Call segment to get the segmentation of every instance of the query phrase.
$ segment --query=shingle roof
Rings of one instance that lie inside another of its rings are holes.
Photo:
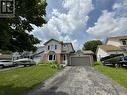
[[[99,45],[98,47],[108,52],[113,51],[124,51],[120,48],[112,45]]]
[[[55,39],[50,39],[50,40],[44,43],[44,45],[45,45],[51,41],[53,41],[51,40],[58,42],[59,43],[61,42]]]
[[[72,43],[63,43],[63,45],[71,45],[71,46],[73,50],[74,51],[75,51],[73,46]]]
[[[95,53],[90,50],[85,50],[87,51],[81,51],[85,54],[93,54]]]

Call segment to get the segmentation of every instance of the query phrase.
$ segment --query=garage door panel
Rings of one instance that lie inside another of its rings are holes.
[[[90,57],[71,57],[71,65],[74,66],[90,66]]]

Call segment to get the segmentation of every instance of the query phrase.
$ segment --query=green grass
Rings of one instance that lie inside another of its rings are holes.
[[[127,68],[117,68],[109,66],[104,66],[100,63],[99,62],[95,62],[94,66],[96,69],[97,70],[107,76],[114,80],[118,83],[123,86],[127,89]]]
[[[47,79],[55,73],[57,72],[57,69],[54,69],[50,67],[51,66],[44,64],[46,65],[39,65],[30,67],[20,68],[15,69],[7,71],[1,71],[0,74],[0,95],[23,95],[27,92],[33,88],[37,85],[41,83],[42,82]]]

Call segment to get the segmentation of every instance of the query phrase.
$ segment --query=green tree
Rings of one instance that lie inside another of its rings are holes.
[[[21,52],[25,50],[26,51],[35,51],[36,49],[35,43],[36,44],[40,42],[40,41],[31,34],[29,33],[33,30],[32,25],[33,24],[37,26],[42,26],[42,24],[46,23],[44,16],[46,15],[46,11],[45,9],[47,5],[46,0],[16,0],[15,5],[16,3],[15,16],[14,18],[0,18],[0,50],[6,51],[7,50],[13,51],[17,51]]]
[[[95,52],[96,54],[96,50],[98,46],[98,45],[102,45],[102,42],[99,40],[93,40],[91,41],[87,41],[84,45],[82,49],[85,50],[90,50],[94,52],[94,56],[93,54],[94,60],[96,60],[96,56]]]
[[[91,40],[93,41],[88,41],[84,44],[83,49],[84,50],[90,50],[94,52],[95,53],[98,45],[102,45],[102,42],[99,40]]]

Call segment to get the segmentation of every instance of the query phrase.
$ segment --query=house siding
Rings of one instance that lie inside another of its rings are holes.
[[[66,44],[62,45],[62,51],[73,52],[74,52],[73,48],[72,48],[71,44]]]
[[[119,47],[122,46],[122,42],[118,39],[110,39],[107,41],[107,45],[111,45]]]
[[[56,53],[61,53],[61,46],[62,48],[61,44],[55,41],[50,41],[50,42],[45,45],[47,46],[44,46],[44,51],[45,49],[44,53],[49,53],[49,51],[54,51]],[[57,49],[56,49],[50,50],[52,49],[48,50],[48,46],[50,46],[51,48],[52,44],[54,49],[56,44],[57,45]]]
[[[97,55],[97,61],[100,61],[101,58],[109,55],[109,53],[108,53],[102,49],[100,48],[98,48]]]
[[[48,61],[48,54],[44,54],[43,58],[42,59],[43,62],[47,63]]]
[[[59,64],[61,64],[62,60],[61,62],[62,57],[61,59],[61,54],[59,53],[54,55],[56,55],[56,60],[53,61],[55,61]],[[46,63],[49,61],[48,58],[48,54],[44,54],[43,58],[42,59],[43,62]]]
[[[62,54],[56,54],[56,60],[58,64],[61,64],[61,58],[62,60],[61,55]]]
[[[112,51],[108,52],[110,51],[107,52],[102,49],[98,47],[96,54],[97,56],[97,61],[100,61],[100,58],[107,56],[111,54],[124,54],[126,56],[127,55],[127,51],[124,51],[127,50],[126,46],[127,46],[127,45],[124,45],[123,44],[121,40],[122,39],[127,39],[127,36],[123,36],[119,37],[114,37],[108,38],[107,43],[106,41],[105,45],[110,45],[118,47],[122,49],[124,49],[122,50],[118,51],[120,50],[114,51]],[[126,47],[124,48],[121,47]]]

